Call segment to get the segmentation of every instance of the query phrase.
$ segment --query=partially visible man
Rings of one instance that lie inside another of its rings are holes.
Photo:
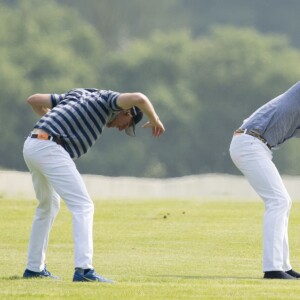
[[[93,264],[93,222],[94,206],[83,181],[75,165],[74,160],[80,157],[88,151],[100,136],[105,126],[109,128],[116,128],[121,131],[125,131],[129,136],[135,136],[135,126],[142,118],[144,113],[149,119],[142,127],[150,128],[154,137],[158,137],[164,133],[165,129],[149,99],[143,93],[120,93],[112,91],[93,89],[76,88],[64,94],[35,94],[29,97],[27,101],[35,112],[41,117],[25,142],[23,152],[25,161],[31,173],[38,203],[33,222],[29,244],[27,265],[23,278],[42,277],[58,278],[47,271],[45,263],[49,234],[60,206],[60,197],[64,200],[72,215],[73,228],[75,272],[72,281],[83,281],[114,282],[96,273]]]
[[[292,269],[289,256],[288,225],[289,217],[292,201],[283,183],[280,175],[276,167],[272,161],[272,151],[289,139],[293,137],[300,137],[300,81],[284,93],[268,102],[257,110],[248,118],[243,123],[235,132],[230,147],[230,154],[233,161],[237,167],[245,176],[253,188],[264,201],[265,209],[263,231],[263,266],[264,278],[269,279],[291,279],[300,278],[300,274]]]

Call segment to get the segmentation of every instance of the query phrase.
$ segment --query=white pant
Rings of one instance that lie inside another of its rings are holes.
[[[34,216],[29,244],[27,269],[38,272],[44,269],[46,253],[50,231],[60,206],[60,197],[64,200],[72,215],[74,247],[74,258],[75,266],[83,269],[92,268],[93,246],[93,235],[92,237],[94,207],[81,176],[78,171],[75,164],[66,151],[59,145],[52,141],[27,138],[24,145],[23,153],[25,161],[31,173],[33,183],[37,198],[39,203]]]
[[[276,167],[272,161],[272,151],[262,142],[256,138],[246,134],[241,134],[233,137],[230,147],[230,154],[234,163],[245,176],[254,189],[264,201],[265,209],[263,229],[263,271],[287,271],[291,269],[289,257],[288,228],[288,219],[292,201],[283,183],[280,175]]]

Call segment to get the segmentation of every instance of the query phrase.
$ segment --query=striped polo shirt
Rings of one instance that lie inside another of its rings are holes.
[[[88,151],[100,136],[105,125],[113,113],[121,110],[116,101],[120,93],[112,91],[93,89],[77,88],[62,94],[51,94],[52,109],[39,120],[34,127],[41,129],[53,136],[56,136],[64,140],[64,148],[74,160],[78,158]]]

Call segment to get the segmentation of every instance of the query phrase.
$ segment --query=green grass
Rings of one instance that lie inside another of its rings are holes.
[[[252,202],[179,200],[129,201],[95,201],[94,240],[94,266],[99,273],[116,281],[116,284],[72,283],[73,267],[73,250],[71,216],[63,203],[53,228],[47,254],[47,264],[50,271],[56,275],[64,277],[61,281],[43,279],[23,280],[22,275],[25,267],[29,234],[36,202],[0,199],[0,299],[101,299],[108,300],[147,299],[151,300],[184,299],[278,299],[300,299],[300,281],[263,280],[261,268],[263,204],[259,202]],[[293,206],[290,221],[290,241],[292,262],[296,270],[300,270],[300,241],[299,237],[300,227],[300,203],[296,202]]]

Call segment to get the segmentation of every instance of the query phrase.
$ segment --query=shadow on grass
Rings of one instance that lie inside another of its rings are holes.
[[[214,280],[212,279],[221,280],[260,280],[264,278],[262,277],[247,277],[229,276],[201,276],[193,275],[195,276],[179,275],[156,275],[151,277],[169,278],[173,278],[189,280]]]
[[[15,275],[7,277],[1,277],[1,279],[6,280],[23,280],[24,279],[23,276]]]
[[[194,276],[186,275],[170,275],[164,274],[166,275],[151,275],[148,277],[163,278],[169,278],[187,280],[261,280],[264,278],[262,277],[248,277],[228,276],[202,276],[192,275]],[[22,277],[24,276],[14,275],[13,276],[5,277],[1,277],[0,279],[5,280],[29,280],[31,279],[25,278]],[[32,278],[35,279],[42,279],[40,278]]]
[[[55,280],[51,278],[40,277],[24,278],[23,276],[15,275],[12,276],[6,277],[0,277],[0,279],[5,280],[22,280],[26,281],[31,280]],[[59,281],[59,279],[56,279],[56,281]]]

